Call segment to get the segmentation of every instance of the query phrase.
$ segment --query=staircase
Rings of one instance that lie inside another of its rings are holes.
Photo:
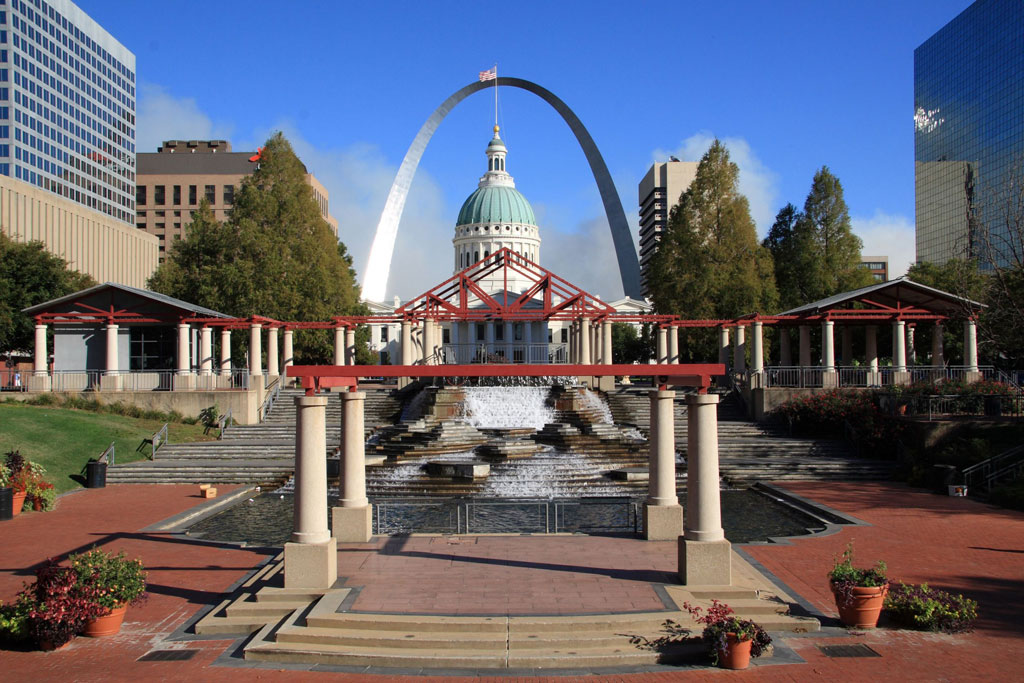
[[[179,444],[167,443],[158,450],[155,459],[115,465],[107,469],[107,482],[111,484],[130,483],[234,483],[276,486],[288,480],[294,471],[295,433],[296,413],[294,398],[303,395],[302,389],[284,389],[266,419],[258,425],[235,425],[228,428],[220,440]],[[400,403],[390,390],[369,388],[366,399],[364,421],[367,436],[391,420],[400,410]],[[329,393],[326,414],[328,455],[340,445],[341,429],[341,399],[338,393]]]

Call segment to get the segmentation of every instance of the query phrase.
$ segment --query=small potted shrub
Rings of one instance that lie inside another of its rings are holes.
[[[79,589],[77,577],[72,568],[58,565],[52,558],[36,571],[36,583],[22,590],[17,605],[28,613],[28,632],[42,650],[51,650],[60,648],[81,632],[87,621],[98,613],[99,609],[89,596]]]
[[[21,512],[27,496],[29,487],[43,472],[42,467],[30,462],[21,455],[19,451],[15,450],[6,453],[5,458],[8,486],[13,489],[13,499],[12,514],[17,516]]]
[[[83,628],[84,635],[96,637],[116,634],[120,629],[127,607],[141,602],[146,596],[146,573],[140,560],[127,558],[123,552],[114,555],[97,548],[68,557],[75,575],[79,591],[90,598],[97,608],[97,612]]]
[[[32,503],[33,510],[40,511],[48,511],[53,509],[56,497],[56,491],[53,484],[40,478],[37,478],[30,482],[27,488],[28,497]]]
[[[728,605],[717,600],[713,599],[710,606],[706,611],[700,607],[684,603],[683,607],[692,615],[697,622],[704,625],[702,637],[708,647],[713,663],[727,669],[744,669],[748,667],[750,658],[761,656],[772,641],[767,632],[758,624],[750,620],[740,620]]]
[[[885,607],[895,621],[904,626],[921,630],[936,631],[952,634],[970,632],[978,615],[977,602],[962,595],[953,595],[947,592],[930,588],[927,583],[919,585],[900,583],[892,584],[885,601]]]
[[[853,563],[853,545],[851,541],[843,552],[842,559],[836,558],[832,569],[829,574],[829,579],[841,622],[845,625],[856,628],[875,628],[888,590],[889,581],[886,577],[886,564],[879,560],[873,568],[856,568]]]

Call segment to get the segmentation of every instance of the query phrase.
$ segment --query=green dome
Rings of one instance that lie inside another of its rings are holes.
[[[476,189],[465,201],[459,213],[457,225],[497,223],[515,223],[536,225],[534,214],[530,205],[524,196],[513,187],[505,186],[487,186]]]

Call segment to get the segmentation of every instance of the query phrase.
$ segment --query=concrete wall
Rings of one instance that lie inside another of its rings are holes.
[[[54,371],[106,370],[106,331],[104,326],[67,325],[69,326],[54,326]],[[130,331],[125,326],[118,329],[118,370],[129,371]]]
[[[0,229],[16,242],[42,241],[49,252],[61,257],[74,269],[89,275],[99,282],[114,282],[143,289],[158,264],[159,242],[157,238],[116,219],[14,178],[0,175]]]

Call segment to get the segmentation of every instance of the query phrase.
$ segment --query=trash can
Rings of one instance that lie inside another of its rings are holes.
[[[0,520],[9,520],[13,518],[13,489],[9,487],[0,488]]]
[[[957,476],[957,468],[953,465],[937,464],[932,467],[932,490],[937,493],[947,494],[949,486],[953,485]]]
[[[327,465],[327,479],[336,479],[340,477],[341,463],[339,458],[328,458],[326,463]]]
[[[1002,402],[1000,397],[996,396],[987,396],[984,400],[984,415],[991,417],[1000,417],[1002,414]]]
[[[106,478],[107,463],[93,460],[86,463],[86,488],[105,488]]]

